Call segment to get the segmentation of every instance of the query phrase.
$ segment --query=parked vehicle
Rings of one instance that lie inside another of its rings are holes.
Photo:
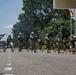
[[[6,47],[2,44],[0,44],[0,49],[2,49]]]

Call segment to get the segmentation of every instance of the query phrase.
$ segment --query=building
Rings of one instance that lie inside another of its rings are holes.
[[[76,9],[76,0],[53,0],[53,8],[56,9]]]

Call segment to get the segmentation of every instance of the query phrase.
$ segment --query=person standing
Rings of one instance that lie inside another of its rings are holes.
[[[68,51],[72,51],[73,49],[74,47],[75,49],[75,45],[73,36],[72,34],[69,38],[70,50]]]
[[[6,46],[3,51],[6,52],[6,50],[10,45],[10,47],[13,53],[13,50],[14,52],[12,45],[11,44],[12,40],[11,35],[8,35],[7,39],[6,42],[7,40]]]
[[[63,41],[63,51],[66,51],[66,38],[64,38]]]
[[[36,48],[36,38],[34,32],[31,32],[30,37],[30,41],[31,51],[35,50],[33,51],[36,53],[37,53]]]
[[[19,50],[17,51],[22,52],[23,45],[24,39],[23,34],[21,32],[19,33],[17,39],[18,37],[18,42]]]
[[[45,41],[47,52],[48,53],[50,53],[50,40],[48,36],[48,35],[47,33],[45,37]]]
[[[59,34],[56,40],[56,44],[58,52],[59,53],[60,53],[60,49],[61,45],[60,46],[61,40]]]

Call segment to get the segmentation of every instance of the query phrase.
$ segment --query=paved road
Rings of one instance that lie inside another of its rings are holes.
[[[7,51],[8,52],[0,52],[0,75],[76,75],[76,55],[69,54],[65,54],[49,53],[49,54],[45,52],[43,52],[43,53],[39,51],[38,53],[34,53],[30,51],[31,52],[27,52],[25,49],[23,52],[18,52],[17,48],[15,51],[16,52],[11,52],[9,48]]]

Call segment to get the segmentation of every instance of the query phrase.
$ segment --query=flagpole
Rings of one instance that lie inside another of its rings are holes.
[[[76,19],[75,21],[75,37],[76,35]]]
[[[70,11],[70,35],[72,35],[72,17],[74,17],[74,13],[72,9],[68,10]]]
[[[75,8],[74,10],[74,14],[75,26],[75,37],[76,35],[76,24],[75,13]]]
[[[70,17],[70,35],[72,35],[72,17]]]

